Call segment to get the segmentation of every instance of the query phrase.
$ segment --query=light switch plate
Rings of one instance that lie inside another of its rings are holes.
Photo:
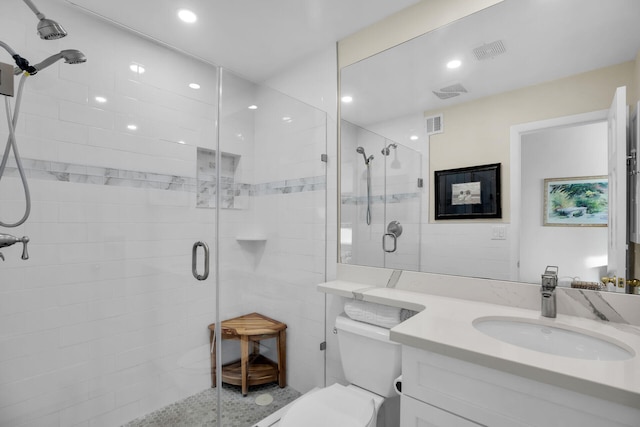
[[[12,65],[3,63],[0,63],[0,94],[13,97],[14,95],[14,76],[13,71],[14,69]]]
[[[492,235],[491,239],[494,240],[506,240],[506,226],[493,226],[492,229]]]

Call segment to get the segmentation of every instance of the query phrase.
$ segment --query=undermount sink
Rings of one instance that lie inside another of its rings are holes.
[[[581,359],[611,361],[630,359],[634,356],[634,351],[625,349],[623,344],[602,336],[599,337],[587,331],[583,332],[573,329],[566,329],[562,327],[551,326],[535,320],[515,318],[486,317],[477,319],[473,322],[474,327],[485,334],[504,342],[529,349],[554,355]]]

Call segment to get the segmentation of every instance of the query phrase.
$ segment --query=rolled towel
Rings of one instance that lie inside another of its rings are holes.
[[[389,329],[397,325],[410,316],[403,318],[409,314],[402,311],[411,312],[411,310],[406,310],[396,307],[356,300],[350,300],[345,303],[344,310],[349,317],[354,320],[371,324]]]

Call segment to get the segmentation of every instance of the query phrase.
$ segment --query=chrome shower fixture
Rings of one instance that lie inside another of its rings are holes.
[[[66,30],[59,24],[56,21],[46,18],[45,15],[40,12],[31,0],[23,0],[26,5],[31,9],[39,20],[37,27],[37,32],[41,39],[48,40],[53,40],[61,38],[66,36],[67,34]]]
[[[390,144],[381,150],[381,152],[384,156],[388,156],[390,153],[390,148],[396,149],[397,148],[397,144],[395,143],[390,143]]]
[[[360,146],[355,150],[359,153],[363,155],[365,163],[365,165],[369,165],[370,161],[374,159],[374,156],[372,155],[368,157],[366,156],[365,151],[363,147]]]
[[[61,59],[64,59],[65,63],[72,64],[78,64],[86,62],[87,60],[85,56],[81,51],[73,49],[67,49],[63,50],[57,54],[52,55],[39,63],[31,67],[32,71],[27,71],[31,75],[33,75],[40,71],[41,71]],[[17,66],[14,70],[14,75],[18,75],[23,71]]]

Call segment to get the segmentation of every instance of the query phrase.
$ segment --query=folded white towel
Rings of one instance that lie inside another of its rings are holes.
[[[344,307],[345,312],[351,319],[367,323],[386,328],[391,328],[417,313],[410,310],[379,304],[356,300],[349,300]]]

